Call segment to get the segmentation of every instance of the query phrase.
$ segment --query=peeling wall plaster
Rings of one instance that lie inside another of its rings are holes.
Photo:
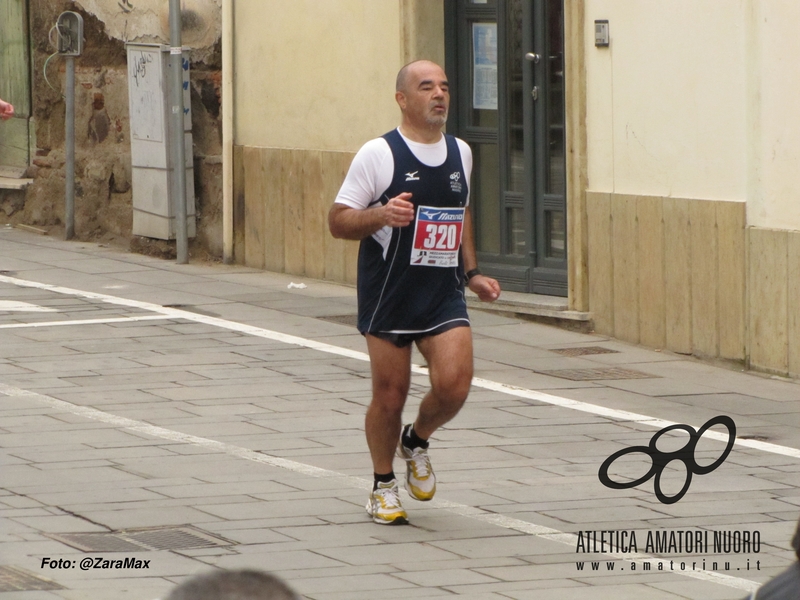
[[[169,2],[164,0],[75,0],[77,4],[87,12],[96,16],[103,23],[107,36],[127,42],[169,43]],[[192,59],[201,61],[210,53],[221,34],[221,0],[181,0],[182,24],[182,44],[192,49]]]

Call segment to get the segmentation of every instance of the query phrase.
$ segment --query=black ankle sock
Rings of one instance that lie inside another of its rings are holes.
[[[389,483],[395,479],[396,479],[394,472],[391,471],[387,474],[380,474],[374,473],[374,482],[373,491],[377,489],[378,483]]]
[[[403,443],[406,447],[411,449],[419,447],[426,449],[429,447],[429,442],[419,437],[415,432],[412,424],[406,427],[403,432]]]

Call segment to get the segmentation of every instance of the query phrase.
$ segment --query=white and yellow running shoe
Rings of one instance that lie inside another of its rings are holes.
[[[366,508],[367,513],[370,515],[375,523],[387,525],[395,525],[408,524],[407,514],[400,502],[398,485],[396,479],[388,483],[378,482],[377,487],[370,495]]]
[[[426,448],[419,447],[411,449],[404,446],[402,440],[402,435],[398,446],[397,455],[406,461],[406,489],[411,496],[416,499],[422,501],[427,501],[432,499],[436,491],[436,480]]]

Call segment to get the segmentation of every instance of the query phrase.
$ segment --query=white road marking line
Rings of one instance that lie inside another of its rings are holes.
[[[0,300],[0,312],[58,312],[58,310],[53,308],[36,305],[25,302],[17,301]]]
[[[151,303],[31,281],[0,275],[0,281],[18,286],[46,290],[61,294],[102,301],[110,304],[151,311],[172,318],[177,318],[205,324],[245,334],[281,342],[362,361],[369,362],[368,354],[308,339],[179,309],[166,307]],[[474,387],[596,415],[625,422],[629,422],[661,429],[678,423],[623,410],[619,410],[475,377],[471,383]],[[737,439],[734,445],[800,459],[800,449],[755,440]],[[727,444],[727,434],[709,430],[703,435]],[[428,375],[428,369],[412,364],[412,373]]]
[[[0,324],[0,329],[35,328],[44,327],[80,325],[97,324],[105,324],[142,321],[167,320],[174,318],[163,315],[145,315],[147,316],[124,317],[100,319],[54,321],[23,323]]]
[[[291,471],[312,477],[336,479],[351,488],[369,491],[373,485],[371,481],[279,457],[274,457],[241,447],[148,424],[140,421],[107,413],[93,408],[77,405],[36,392],[0,384],[0,394],[10,397],[29,398],[55,409],[131,431],[156,438],[200,447],[235,457]],[[577,548],[577,535],[542,526],[529,522],[486,511],[479,508],[439,499],[432,499],[427,505],[467,518]],[[740,590],[753,592],[761,585],[749,580],[711,571],[669,571],[676,574]],[[621,554],[608,552],[601,555],[639,564],[646,562],[662,562],[666,560],[640,553]]]

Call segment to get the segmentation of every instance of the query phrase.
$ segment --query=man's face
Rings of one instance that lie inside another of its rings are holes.
[[[439,66],[432,63],[420,63],[412,66],[408,77],[405,91],[398,93],[398,102],[409,120],[417,124],[441,127],[446,123],[448,113],[450,96],[447,79],[443,71]]]

